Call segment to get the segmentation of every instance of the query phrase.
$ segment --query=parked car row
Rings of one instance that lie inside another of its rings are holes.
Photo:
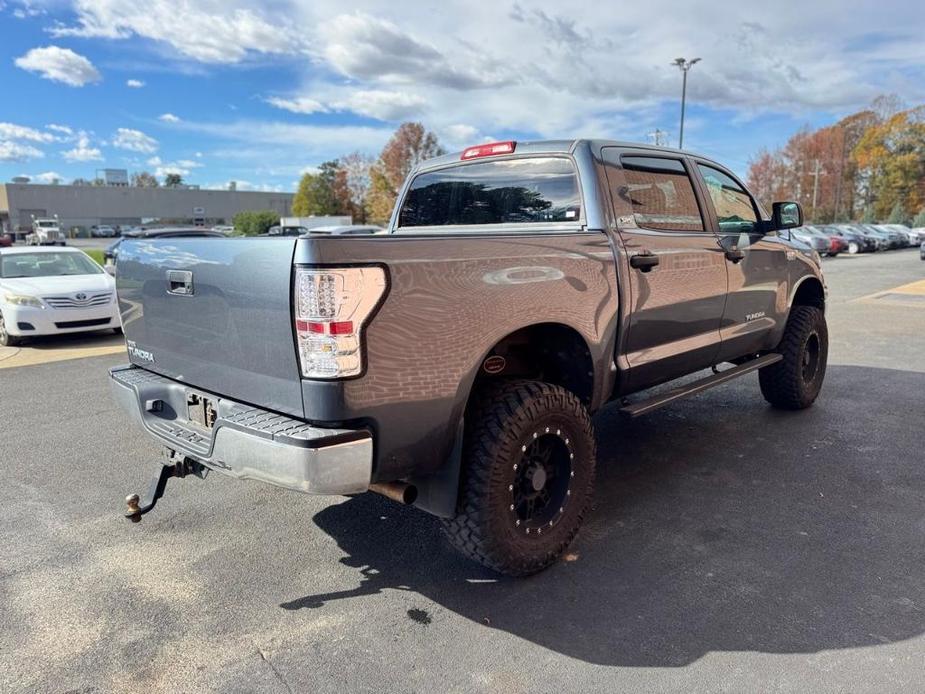
[[[899,224],[842,223],[823,225],[805,225],[792,230],[793,237],[808,245],[822,255],[833,257],[842,252],[852,254],[918,246],[925,243],[925,228],[909,228]]]

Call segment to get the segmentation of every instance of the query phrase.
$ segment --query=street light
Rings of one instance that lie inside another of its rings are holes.
[[[699,57],[688,61],[680,57],[675,60],[673,64],[677,66],[683,73],[681,112],[679,143],[679,149],[683,149],[684,121],[685,114],[686,94],[687,74],[692,66],[701,60]]]

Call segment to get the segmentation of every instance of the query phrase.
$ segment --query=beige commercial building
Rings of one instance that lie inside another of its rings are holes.
[[[23,232],[31,229],[32,218],[57,216],[63,229],[69,231],[76,227],[86,231],[96,225],[128,226],[155,222],[204,225],[229,224],[236,213],[247,210],[271,210],[285,216],[290,214],[293,194],[248,191],[158,187],[41,185],[25,183],[0,183],[0,227],[6,231]]]

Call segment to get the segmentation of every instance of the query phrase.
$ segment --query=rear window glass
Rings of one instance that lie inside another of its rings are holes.
[[[627,187],[619,192],[620,196],[630,203],[638,226],[651,229],[683,231],[702,231],[704,226],[691,181],[681,161],[672,159],[649,157],[624,156],[621,160]]]
[[[421,174],[414,179],[402,205],[399,218],[399,227],[576,222],[581,217],[579,187],[574,168],[570,160],[559,157],[538,157],[473,163]]]

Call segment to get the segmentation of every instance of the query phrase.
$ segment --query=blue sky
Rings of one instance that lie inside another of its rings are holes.
[[[896,93],[910,105],[925,101],[925,43],[919,34],[925,18],[922,2],[740,3],[723,8],[714,2],[675,3],[657,0],[638,5],[574,0],[564,15],[562,2],[410,3],[310,1],[188,0],[0,0],[0,181],[22,173],[38,180],[88,178],[103,167],[181,173],[188,182],[216,188],[234,179],[243,189],[292,190],[301,172],[354,150],[376,155],[401,120],[419,120],[436,132],[447,149],[456,149],[488,139],[525,139],[584,136],[646,141],[655,127],[667,131],[672,144],[677,144],[680,74],[670,63],[678,56],[703,58],[691,71],[685,145],[719,159],[744,175],[749,159],[762,147],[779,146],[802,125],[819,126],[862,107],[880,93]]]

